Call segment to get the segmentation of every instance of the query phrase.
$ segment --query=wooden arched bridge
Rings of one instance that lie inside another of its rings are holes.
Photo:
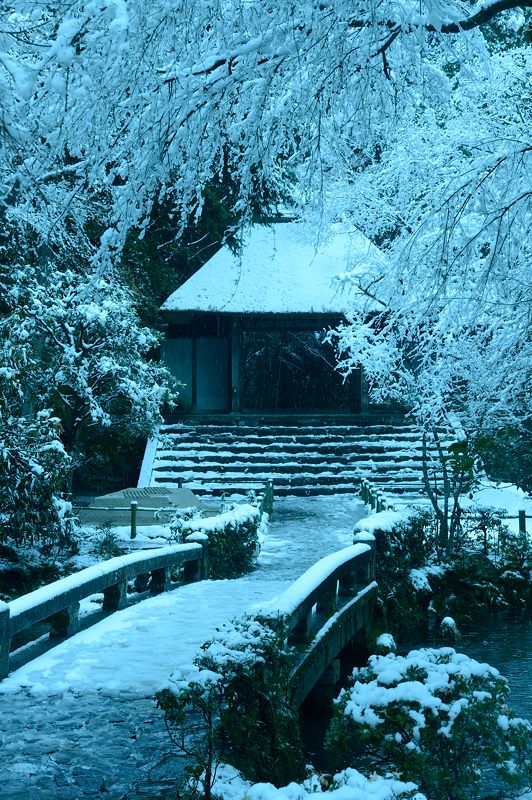
[[[356,536],[354,544],[323,558],[310,568],[277,598],[270,611],[283,614],[286,620],[288,634],[286,644],[292,663],[291,681],[293,703],[299,706],[348,643],[367,629],[371,621],[377,588],[375,580],[375,545],[372,535],[361,533]],[[96,593],[103,593],[102,611],[108,613],[124,608],[128,603],[127,582],[150,574],[150,593],[155,594],[179,587],[172,579],[179,574],[181,584],[204,579],[208,574],[208,541],[200,536],[198,541],[120,556],[78,572],[8,603],[0,603],[0,678],[9,674],[10,647],[13,636],[44,620],[51,621],[50,636],[58,641],[73,635],[79,630],[79,602]]]

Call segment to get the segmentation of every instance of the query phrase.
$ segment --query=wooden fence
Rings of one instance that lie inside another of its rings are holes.
[[[389,497],[386,497],[383,491],[373,486],[366,478],[361,481],[361,497],[364,503],[369,506],[376,512],[387,510],[394,510],[394,506],[391,502]],[[532,520],[532,515],[526,514],[526,509],[519,509],[517,515],[505,515],[502,520],[508,520],[517,519],[519,532],[527,535],[527,520]]]

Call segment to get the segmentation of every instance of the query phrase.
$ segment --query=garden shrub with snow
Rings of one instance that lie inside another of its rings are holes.
[[[166,724],[173,741],[183,753],[195,759],[187,769],[189,782],[186,788],[188,795],[210,797],[218,766],[223,760],[230,763],[252,781],[271,781],[277,786],[305,777],[305,767],[297,712],[288,701],[289,666],[284,647],[286,631],[282,615],[263,618],[244,616],[225,625],[205,645],[193,661],[200,671],[190,676],[172,675],[169,687],[157,693],[157,704],[164,711]]]
[[[532,727],[528,721],[514,716],[506,704],[509,692],[507,682],[496,669],[449,648],[413,650],[404,657],[393,653],[371,656],[366,667],[354,669],[352,686],[341,692],[335,704],[334,716],[328,736],[329,744],[347,754],[362,740],[377,760],[393,765],[403,780],[413,780],[429,798],[456,800],[476,797],[482,777],[488,772],[509,789],[529,784],[532,779]]]
[[[373,534],[376,542],[376,558],[377,580],[385,618],[383,623],[388,627],[404,629],[407,625],[414,626],[422,621],[431,592],[431,588],[426,579],[426,566],[435,553],[435,537],[434,521],[430,511],[416,509],[409,511],[394,512],[388,510],[359,521],[355,526],[355,532],[363,530]],[[420,576],[423,569],[423,581],[412,579]]]
[[[209,543],[210,579],[217,579],[238,577],[252,569],[258,545],[258,532],[262,522],[260,512],[258,508],[247,503],[230,505],[226,511],[214,517],[206,518],[192,509],[179,510],[171,523],[171,529],[178,542],[185,542],[191,534],[202,533],[208,536]]]
[[[70,542],[73,526],[72,506],[62,498],[61,494],[72,466],[72,461],[60,439],[60,420],[47,408],[35,413],[29,411],[24,383],[25,375],[33,369],[32,351],[24,341],[17,346],[5,340],[5,320],[0,328],[0,542],[19,549],[23,546],[38,544],[44,546],[62,545]]]
[[[335,775],[327,787],[327,800],[391,800],[425,800],[424,795],[417,791],[416,785],[411,782],[405,782],[393,777],[382,777],[376,774],[366,777],[354,768],[348,768]],[[278,789],[270,783],[251,784],[226,765],[222,765],[214,787],[216,795],[223,800],[307,800],[324,790],[323,776],[313,773],[302,783],[291,783]]]

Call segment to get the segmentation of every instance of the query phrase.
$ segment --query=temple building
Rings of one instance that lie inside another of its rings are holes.
[[[326,332],[339,324],[356,301],[356,295],[337,277],[346,271],[362,273],[369,263],[383,256],[361,233],[331,232],[322,243],[316,244],[316,237],[304,223],[290,221],[251,227],[237,255],[225,246],[165,301],[160,312],[166,325],[166,337],[162,347],[162,359],[181,384],[179,411],[199,414],[248,413],[278,414],[289,413],[358,413],[368,411],[368,399],[363,376],[358,369],[346,381],[337,370],[333,346],[324,339]]]

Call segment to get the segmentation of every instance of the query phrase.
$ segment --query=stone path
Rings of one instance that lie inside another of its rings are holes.
[[[143,674],[139,691],[134,691],[136,668],[133,664],[127,691],[110,691],[104,688],[89,693],[76,691],[75,685],[63,692],[49,694],[41,687],[47,676],[41,677],[40,691],[36,693],[23,689],[0,695],[0,797],[4,800],[79,800],[86,797],[100,797],[109,800],[150,800],[176,798],[175,780],[181,771],[183,762],[173,750],[161,716],[147,687],[149,675]],[[287,586],[319,558],[351,543],[354,523],[365,515],[364,506],[354,498],[344,496],[340,498],[283,498],[276,502],[274,519],[256,571],[252,575],[226,584],[248,596],[248,605],[257,594],[263,581],[265,589],[279,580]],[[157,651],[157,629],[146,630],[148,650]],[[153,689],[160,685],[160,679],[154,675]],[[142,603],[135,607],[142,615]],[[59,679],[55,671],[51,683]],[[218,582],[211,582],[213,593]],[[55,670],[63,668],[59,660]]]

